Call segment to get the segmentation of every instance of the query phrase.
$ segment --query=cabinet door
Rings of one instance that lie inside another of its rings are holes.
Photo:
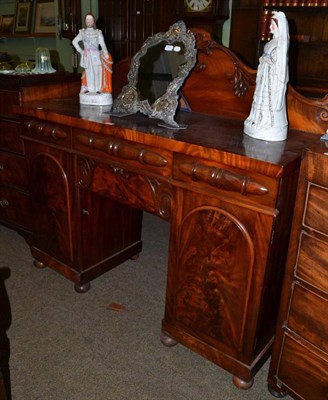
[[[274,216],[243,208],[220,200],[183,191],[178,204],[182,205],[172,222],[165,322],[172,328],[168,333],[185,332],[210,346],[208,350],[217,349],[232,357],[241,358],[242,362],[250,363],[255,342],[255,331],[261,305],[261,298],[270,241],[270,237]]]
[[[33,143],[27,142],[26,147],[30,170],[31,203],[33,219],[33,246],[45,253],[68,265],[72,265],[73,259],[72,226],[71,221],[72,199],[72,186],[70,181],[71,171],[68,154],[60,150],[46,146]],[[46,263],[47,260],[41,260]]]
[[[76,217],[77,225],[75,242],[77,246],[77,266],[82,274],[85,270],[88,275],[87,280],[91,280],[96,276],[114,267],[128,258],[134,256],[141,251],[141,232],[142,212],[117,202],[109,198],[90,191],[79,189],[76,194],[77,198]]]

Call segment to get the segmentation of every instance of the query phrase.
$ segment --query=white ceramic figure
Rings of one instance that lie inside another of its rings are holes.
[[[256,80],[256,86],[250,113],[244,124],[244,132],[251,137],[268,141],[281,141],[287,139],[288,124],[286,106],[286,90],[289,77],[288,66],[289,31],[287,18],[283,12],[274,12],[271,20],[270,31],[274,37],[265,45],[263,53],[259,61]]]
[[[73,39],[72,44],[81,56],[80,66],[83,68],[81,82],[80,103],[88,105],[108,105],[112,104],[112,66],[113,62],[110,54],[107,49],[102,32],[94,27],[95,23],[95,19],[93,14],[88,13],[85,18],[86,28],[79,30],[79,34]],[[84,44],[82,49],[80,45],[81,41]],[[98,49],[100,45],[101,50]]]

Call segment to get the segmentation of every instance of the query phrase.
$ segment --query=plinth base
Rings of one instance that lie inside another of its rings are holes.
[[[87,93],[80,93],[79,97],[80,101],[80,104],[89,105],[111,105],[113,102],[112,95],[109,93],[99,93],[89,92]]]

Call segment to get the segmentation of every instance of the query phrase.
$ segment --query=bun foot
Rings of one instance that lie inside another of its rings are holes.
[[[287,394],[287,392],[283,390],[275,390],[269,383],[268,385],[268,389],[271,394],[275,397],[278,398],[282,398],[286,396]]]
[[[138,259],[140,254],[138,253],[136,254],[130,258],[130,259],[134,261]]]
[[[85,293],[89,290],[91,286],[90,282],[86,282],[88,283],[82,284],[81,285],[75,284],[74,287],[75,291],[79,293]]]
[[[162,331],[160,337],[160,339],[163,345],[167,347],[171,347],[175,346],[178,342],[169,336],[169,335]]]
[[[235,377],[234,375],[232,380],[235,386],[239,389],[247,390],[248,389],[253,386],[254,381],[253,377],[250,381],[247,382],[236,376]]]
[[[35,260],[34,261],[33,263],[35,267],[39,269],[43,269],[46,268],[46,265],[43,263],[39,261]]]

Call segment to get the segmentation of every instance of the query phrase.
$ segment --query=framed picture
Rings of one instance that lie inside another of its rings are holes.
[[[20,0],[16,5],[16,10],[14,26],[14,33],[30,33],[30,29],[32,12],[32,5],[33,5],[31,1],[24,1]]]
[[[2,27],[1,32],[6,33],[13,33],[14,19],[14,15],[3,15],[2,18]]]
[[[53,1],[51,2],[47,1],[45,2],[37,2],[36,7],[35,18],[35,22],[34,33],[56,33],[56,23],[55,10],[55,6]]]

